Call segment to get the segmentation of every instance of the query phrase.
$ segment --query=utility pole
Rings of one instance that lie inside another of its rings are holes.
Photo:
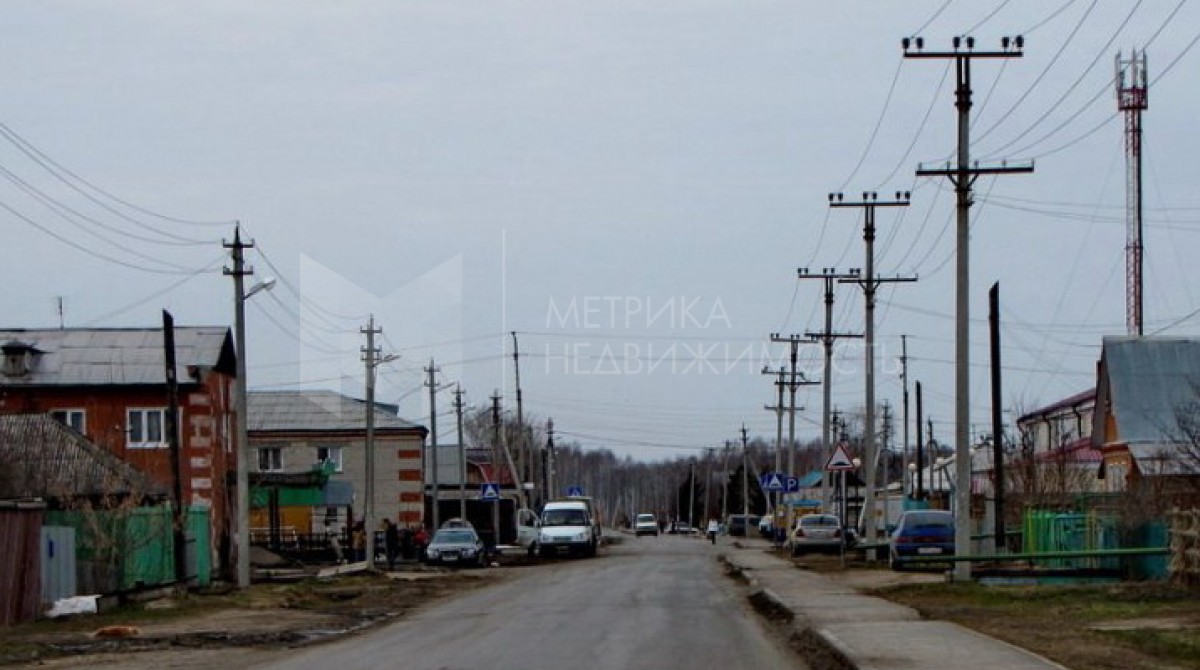
[[[905,496],[909,496],[911,485],[908,478],[909,450],[909,403],[907,341],[907,335],[901,335],[902,351],[900,359],[901,367],[903,413],[902,442],[902,464],[901,468],[903,473],[901,494]]]
[[[555,473],[555,462],[554,423],[552,418],[548,418],[546,422],[547,442],[547,448],[546,461],[544,466],[545,472],[545,499],[548,500],[552,498],[555,487],[554,477]]]
[[[924,496],[923,483],[923,470],[924,466],[923,451],[922,420],[922,392],[921,381],[915,382],[916,422],[916,450],[915,454],[916,474],[916,483],[915,500],[922,500]]]
[[[883,283],[914,282],[916,278],[904,277],[876,278],[874,267],[875,216],[877,207],[907,207],[910,203],[910,193],[896,191],[894,200],[879,200],[876,192],[862,192],[862,201],[846,202],[842,193],[829,193],[829,202],[831,208],[858,208],[864,211],[863,239],[865,244],[865,276],[857,269],[852,269],[853,278],[840,280],[841,283],[857,283],[864,292],[865,317],[864,322],[865,388],[864,447],[865,478],[864,513],[860,518],[865,518],[868,525],[863,528],[865,536],[870,543],[875,543],[878,533],[876,518],[875,491],[877,487],[879,455],[875,438],[875,383],[874,318],[876,290]]]
[[[255,246],[253,241],[243,242],[240,237],[240,226],[235,226],[235,234],[232,243],[223,242],[223,248],[230,249],[234,268],[223,268],[223,274],[233,277],[235,294],[235,337],[236,359],[235,399],[236,427],[236,533],[235,552],[237,564],[236,575],[238,588],[243,589],[250,586],[249,501],[248,471],[250,454],[248,442],[245,327],[245,302],[244,277],[253,274],[253,270],[244,263],[244,250]]]
[[[775,383],[778,390],[778,397],[777,404],[773,407],[768,405],[763,408],[769,411],[775,411],[777,420],[777,430],[774,468],[776,473],[782,469],[782,438],[784,406],[783,402],[786,368],[781,365],[777,373],[772,371],[768,367],[764,367],[762,374],[778,374],[778,379]],[[776,510],[778,508],[781,494],[776,491],[774,502]],[[789,473],[790,476],[795,476],[795,473]]]
[[[847,273],[839,273],[833,268],[822,268],[821,273],[810,273],[808,268],[798,268],[798,279],[821,279],[824,284],[825,321],[823,330],[818,333],[809,331],[804,334],[811,340],[822,342],[824,353],[822,427],[822,446],[824,459],[831,458],[833,450],[833,436],[831,432],[832,391],[832,366],[834,345],[837,339],[846,338],[860,338],[861,334],[833,332],[833,323],[834,287],[837,282],[855,277]],[[822,501],[827,504],[830,500],[828,492],[828,474],[822,477]]]
[[[883,413],[880,446],[880,450],[883,469],[882,483],[883,499],[883,523],[885,530],[888,526],[889,502],[890,496],[888,487],[891,458],[890,448],[892,432],[892,417],[890,403],[885,400],[883,404]]]
[[[743,519],[745,526],[746,537],[749,537],[749,505],[748,501],[749,483],[748,435],[747,429],[743,423],[741,430],[741,434],[743,450],[743,488],[742,492],[743,502]]]
[[[1126,220],[1127,230],[1126,253],[1126,306],[1128,335],[1143,336],[1143,244],[1142,165],[1142,129],[1141,112],[1148,107],[1148,88],[1145,50],[1140,52],[1134,49],[1128,59],[1122,59],[1121,54],[1117,54],[1115,64],[1118,107],[1125,115],[1124,139],[1126,158]]]
[[[526,439],[526,432],[523,415],[523,400],[519,368],[519,349],[516,331],[510,331],[513,343],[513,353],[517,417],[517,442],[516,449],[518,461],[520,465],[519,470],[521,474],[520,480],[517,484],[519,489],[524,490],[525,483],[534,481],[533,475],[531,446]]]
[[[179,410],[174,319],[170,312],[164,309],[162,315],[164,350],[165,376],[167,391],[167,412],[164,418],[164,432],[169,446],[172,477],[173,533],[173,554],[175,561],[175,575],[177,583],[185,586],[189,579],[186,562],[186,525],[187,515],[185,510],[181,446],[178,422]]]
[[[714,450],[710,448],[706,450],[707,472],[706,472],[704,504],[704,522],[706,523],[712,518],[710,515],[710,497],[712,469],[713,462],[715,458]]]
[[[491,412],[492,416],[493,440],[492,476],[499,490],[499,457],[502,446],[501,441],[501,421],[500,404],[501,396],[495,390],[491,398],[492,404]],[[492,503],[492,516],[493,548],[498,547],[500,542],[499,499]]]
[[[723,464],[723,489],[721,517],[723,522],[728,520],[728,503],[729,487],[731,476],[728,470],[729,464],[729,458],[731,454],[731,442],[726,439],[725,444]]]
[[[459,518],[467,519],[466,502],[466,491],[467,469],[466,449],[463,437],[463,414],[464,410],[463,399],[463,390],[456,384],[454,405],[456,414],[459,467]]]
[[[1001,350],[999,304],[999,283],[995,282],[989,292],[989,321],[991,360],[991,412],[993,440],[993,466],[995,493],[994,508],[995,524],[994,531],[995,548],[998,552],[1006,548],[1006,541],[1004,515],[1004,468],[1003,431],[1001,409]]]
[[[789,379],[787,383],[789,392],[789,401],[788,410],[789,416],[787,458],[787,470],[789,474],[795,475],[796,446],[795,433],[796,396],[796,392],[799,386],[816,384],[821,382],[813,382],[806,380],[802,372],[797,370],[799,344],[807,339],[799,335],[792,334],[785,337],[777,333],[771,333],[770,340],[774,343],[788,343],[790,350],[790,369],[788,373]]]
[[[688,510],[688,522],[689,526],[695,527],[694,511],[695,495],[695,464],[693,460],[689,462],[689,487]]]
[[[969,259],[970,210],[973,185],[978,176],[985,174],[995,175],[1033,172],[1033,162],[1011,165],[1006,161],[984,165],[970,160],[970,142],[969,123],[972,104],[971,65],[974,59],[998,59],[1023,57],[1023,36],[1001,38],[1001,51],[974,51],[974,37],[953,37],[953,51],[923,52],[923,38],[901,40],[905,58],[953,59],[956,66],[956,106],[958,114],[957,145],[957,164],[934,167],[917,166],[917,176],[946,176],[955,187],[957,199],[956,246],[955,400],[956,508],[955,549],[957,556],[969,555],[972,530],[969,522],[971,497],[970,416],[970,351],[969,323],[970,313]],[[955,563],[953,575],[956,581],[970,581],[970,564],[964,561]]]
[[[359,330],[366,335],[367,343],[361,350],[365,364],[366,382],[365,422],[366,426],[365,459],[365,499],[364,504],[365,558],[368,569],[374,569],[375,499],[375,446],[374,442],[375,386],[375,374],[380,348],[376,347],[374,337],[382,332],[382,328],[376,328],[372,314],[367,327]]]
[[[428,375],[426,385],[429,389],[430,413],[430,437],[432,505],[432,526],[435,530],[440,527],[440,480],[438,450],[436,398],[437,388],[435,374],[440,371],[431,357],[429,366],[424,370]]]

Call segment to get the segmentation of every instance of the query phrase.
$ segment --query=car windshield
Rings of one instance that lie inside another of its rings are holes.
[[[587,517],[583,510],[575,509],[556,509],[543,512],[543,526],[574,526],[587,524]]]
[[[653,515],[647,514],[640,514],[637,518],[637,523],[653,523],[655,520]]]
[[[474,540],[474,534],[468,530],[454,529],[448,530],[441,530],[436,533],[433,542],[439,544],[449,544],[472,543]]]
[[[911,512],[906,514],[902,525],[906,528],[927,528],[936,527],[953,528],[953,517],[950,513],[942,512],[921,512],[913,513]]]

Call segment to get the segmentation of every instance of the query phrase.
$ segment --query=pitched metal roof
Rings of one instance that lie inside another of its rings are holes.
[[[1103,341],[1102,360],[1107,376],[1110,403],[1116,422],[1118,440],[1131,445],[1135,443],[1162,443],[1179,432],[1176,411],[1188,404],[1200,401],[1200,339],[1185,338],[1105,337]]]
[[[0,385],[17,386],[88,386],[165,384],[163,335],[161,328],[127,329],[94,329],[72,328],[39,330],[27,329],[0,330],[0,342],[24,344],[36,348],[30,372],[19,376],[0,375]],[[177,379],[182,383],[188,383],[188,366],[209,367],[234,375],[235,353],[229,328],[223,326],[177,327],[175,333]]]
[[[1062,411],[1093,405],[1096,399],[1096,389],[1093,387],[1085,390],[1031,411],[1021,416],[1017,420],[1018,424],[1022,424],[1032,420],[1051,416]]]
[[[132,495],[139,498],[166,495],[165,487],[106,450],[91,443],[83,436],[46,414],[0,415],[0,498],[34,498],[61,499],[107,495]]]
[[[253,432],[336,431],[365,431],[366,401],[325,390],[291,390],[283,391],[265,390],[249,392],[247,397],[248,409],[248,431]],[[402,419],[377,404],[375,408],[374,422],[376,430],[403,429],[417,429],[425,431],[424,427]]]

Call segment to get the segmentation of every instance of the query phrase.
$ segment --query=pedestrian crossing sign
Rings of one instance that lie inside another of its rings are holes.
[[[492,501],[499,500],[500,496],[498,483],[494,482],[485,482],[481,484],[481,490],[480,495],[481,499]]]

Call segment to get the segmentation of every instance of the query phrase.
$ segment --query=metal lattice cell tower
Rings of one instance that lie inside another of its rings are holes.
[[[1145,52],[1134,49],[1128,58],[1123,58],[1119,52],[1115,59],[1115,79],[1118,107],[1125,115],[1124,140],[1126,160],[1126,216],[1127,230],[1126,253],[1126,313],[1128,335],[1143,336],[1143,262],[1142,151],[1142,129],[1141,112],[1147,108],[1147,76]]]

